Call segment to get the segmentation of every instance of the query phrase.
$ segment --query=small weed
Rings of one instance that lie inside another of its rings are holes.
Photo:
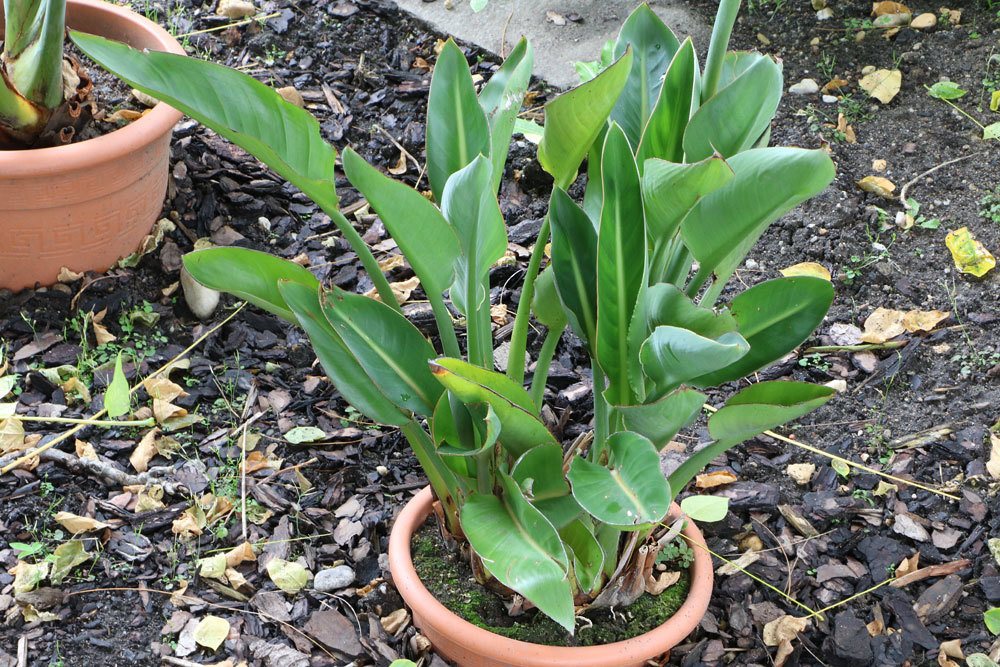
[[[828,372],[832,366],[820,353],[812,353],[804,356],[798,360],[798,365],[805,368],[811,368],[823,372]]]
[[[844,26],[847,31],[867,31],[875,29],[874,22],[870,19],[862,19],[851,17],[844,19]]]
[[[751,14],[769,12],[772,17],[786,7],[788,0],[748,0],[747,5],[748,12]]]
[[[927,218],[920,214],[921,204],[913,198],[907,198],[906,214],[912,219],[914,225],[924,229],[936,230],[940,228],[941,224],[941,220],[937,218]]]
[[[692,549],[683,538],[679,536],[666,544],[661,550],[656,559],[657,563],[669,563],[673,567],[683,570],[688,568],[694,559],[694,554]]]
[[[855,99],[852,95],[843,95],[838,102],[838,113],[843,114],[846,122],[852,125],[859,124],[870,120],[875,116],[870,108],[863,101]]]
[[[994,223],[1000,225],[1000,185],[997,185],[993,192],[989,193],[979,201],[980,208],[978,213],[983,219]]]
[[[891,261],[891,254],[890,249],[896,240],[895,233],[891,234],[887,244],[882,242],[881,232],[873,234],[870,227],[866,227],[866,235],[868,239],[869,250],[861,255],[852,255],[847,266],[843,267],[844,282],[849,285],[862,275],[865,270],[877,263],[884,261]],[[880,228],[886,222],[881,219],[885,211],[880,211]]]
[[[828,53],[824,51],[819,62],[817,64],[817,70],[825,80],[829,81],[834,78],[837,59],[835,55]]]

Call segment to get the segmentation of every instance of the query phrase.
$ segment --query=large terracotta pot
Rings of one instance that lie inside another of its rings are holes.
[[[167,185],[169,148],[172,127],[181,119],[181,113],[161,103],[142,118],[118,130],[95,139],[58,147],[20,151],[0,151],[0,288],[15,290],[54,283],[61,269],[104,271],[135,250],[160,214]],[[145,18],[125,8],[94,0],[67,0],[67,26],[128,43],[134,47],[183,54],[183,49],[169,33]]]
[[[664,624],[647,633],[626,641],[591,647],[550,647],[510,639],[491,633],[468,622],[450,611],[437,601],[421,582],[412,564],[410,544],[412,537],[432,511],[433,498],[429,486],[416,495],[402,510],[391,531],[389,546],[389,567],[395,585],[412,612],[414,624],[430,641],[437,652],[462,667],[641,667],[646,661],[660,656],[685,639],[701,621],[708,607],[713,586],[712,560],[708,553],[702,549],[694,548],[694,561],[690,569],[691,585],[688,598],[677,612]],[[694,542],[704,545],[703,535],[690,521],[683,533]],[[672,515],[680,511],[675,505],[672,509]]]

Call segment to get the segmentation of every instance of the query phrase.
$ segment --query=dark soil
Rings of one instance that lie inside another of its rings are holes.
[[[859,40],[843,21],[867,18],[871,3],[837,0],[831,21],[818,22],[808,2],[761,3],[736,26],[735,46],[766,49],[784,59],[786,86],[827,71],[849,80],[851,101],[826,105],[818,95],[784,97],[771,143],[831,148],[839,177],[826,192],[771,227],[736,278],[749,285],[778,275],[777,270],[802,261],[818,261],[833,272],[838,297],[812,345],[831,343],[832,325],[860,325],[876,307],[939,309],[952,312],[939,331],[871,359],[847,353],[798,355],[773,365],[761,377],[847,381],[847,391],[787,432],[825,451],[946,490],[961,502],[903,485],[880,495],[878,476],[856,472],[840,477],[825,458],[761,436],[714,462],[740,479],[714,492],[730,496],[730,515],[706,530],[712,550],[734,560],[747,548],[764,549],[749,571],[816,610],[836,604],[889,579],[902,560],[919,552],[921,566],[958,562],[955,578],[928,578],[901,588],[882,587],[815,619],[796,641],[787,665],[934,664],[941,642],[959,638],[967,656],[995,645],[983,624],[983,609],[1000,604],[1000,569],[985,541],[1000,534],[996,481],[986,473],[990,426],[997,422],[999,345],[996,271],[979,280],[957,273],[943,241],[947,230],[967,226],[989,249],[1000,253],[1000,224],[979,216],[979,201],[999,185],[997,149],[976,140],[976,128],[923,89],[945,75],[971,92],[960,101],[982,121],[998,117],[978,108],[984,80],[997,80],[997,66],[987,67],[1000,36],[996,16],[969,1],[960,25]],[[171,375],[190,395],[176,402],[204,420],[172,435],[184,446],[179,456],[151,461],[188,489],[163,496],[164,508],[139,513],[113,504],[123,485],[90,479],[50,460],[0,478],[0,666],[26,641],[30,665],[159,665],[161,655],[176,656],[187,614],[223,616],[233,629],[217,653],[198,647],[183,659],[199,663],[246,660],[250,665],[386,664],[423,648],[408,622],[388,634],[380,620],[404,606],[390,583],[384,556],[391,517],[425,479],[398,435],[359,421],[325,380],[303,335],[271,315],[246,307],[191,352],[191,366]],[[42,290],[0,294],[0,334],[19,380],[18,412],[79,417],[97,412],[119,348],[141,358],[130,379],[148,375],[233,312],[228,298],[212,322],[198,323],[176,290],[181,257],[198,239],[262,249],[308,263],[320,279],[362,293],[372,287],[324,214],[252,159],[189,120],[175,131],[170,189],[163,215],[176,226],[138,265]],[[277,17],[233,29],[195,35],[185,42],[192,53],[240,68],[275,86],[295,85],[335,147],[351,146],[382,169],[397,164],[401,147],[422,161],[424,113],[437,35],[380,0],[267,2]],[[746,575],[718,576],[712,605],[699,630],[670,655],[670,664],[770,664],[775,650],[763,644],[763,625],[781,616],[808,614]],[[170,530],[175,518],[206,492],[239,502],[237,428],[257,412],[258,448],[282,464],[247,476],[251,516],[247,539],[265,547],[257,562],[241,564],[248,604],[198,574],[198,558],[244,541],[237,511],[189,541]],[[61,510],[94,517],[112,525],[88,536],[91,559],[58,587],[69,596],[51,608],[58,622],[25,623],[13,596],[11,568],[19,561],[12,542],[41,544],[45,554],[69,538],[52,517]],[[493,302],[516,307],[520,276],[548,190],[528,144],[517,141],[501,197],[518,265],[493,270]],[[589,396],[579,343],[567,335],[558,351],[546,397],[565,439],[587,428]],[[941,229],[898,229],[892,223],[900,204],[859,191],[854,182],[875,173],[900,186],[931,167],[972,152],[982,153],[923,178],[909,189],[927,218],[941,218]],[[295,596],[277,593],[264,564],[275,557],[302,563],[312,574],[343,562],[355,570],[356,582],[328,594],[308,586]],[[210,7],[184,0],[150,0],[139,9],[181,33],[223,25]],[[135,429],[87,429],[78,434],[105,460],[133,474],[128,458],[144,433]],[[902,69],[903,90],[889,105],[869,101],[855,84],[864,66]],[[82,403],[38,371],[66,364],[78,366],[95,399]],[[378,220],[363,209],[351,218],[381,259],[395,252]],[[822,120],[836,121],[838,105],[849,115],[859,143],[839,143]],[[327,435],[320,443],[292,445],[281,436],[294,426],[317,426]],[[108,309],[103,323],[118,340],[99,347],[83,315]],[[797,485],[784,470],[797,461],[817,465],[809,484]],[[183,580],[200,600],[179,610],[167,597]],[[488,77],[498,59],[469,49],[475,73]],[[953,603],[917,617],[913,605],[933,598]],[[708,437],[698,425],[677,439],[690,448]],[[404,308],[419,321],[428,318],[418,292]],[[348,211],[358,197],[342,179],[337,184]],[[26,430],[49,438],[62,431],[26,422]],[[871,636],[863,625],[879,619],[892,631]],[[689,4],[709,17],[716,3],[692,0]],[[416,184],[418,171],[411,163],[401,179]],[[940,430],[916,443],[911,436],[934,426]],[[889,227],[883,230],[876,206],[887,211]],[[389,275],[393,281],[409,277],[402,266]],[[876,159],[887,160],[885,173],[872,170]]]

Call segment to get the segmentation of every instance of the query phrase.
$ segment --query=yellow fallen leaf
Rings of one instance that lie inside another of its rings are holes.
[[[53,518],[72,534],[76,534],[94,531],[109,527],[109,524],[89,517],[80,516],[69,512],[62,511],[55,514]]]
[[[38,563],[30,563],[23,561],[19,561],[14,567],[8,570],[9,573],[14,575],[13,587],[15,594],[27,592],[34,590],[48,575],[51,564],[47,561],[42,561]]]
[[[891,70],[879,69],[859,79],[858,85],[872,97],[887,105],[900,91],[902,80],[901,71],[897,69]]]
[[[144,436],[133,451],[129,458],[130,463],[137,472],[147,472],[149,461],[158,453],[154,442],[159,433],[159,429],[154,428]]]
[[[303,566],[297,563],[278,558],[272,558],[267,564],[266,569],[271,580],[283,591],[293,595],[299,592],[308,582],[310,574]]]
[[[103,320],[107,313],[107,307],[93,316],[91,322],[95,337],[98,346],[117,340],[116,336],[110,333],[107,328],[103,325]]]
[[[725,470],[720,470],[696,476],[695,482],[695,486],[699,489],[705,490],[732,483],[737,481],[738,477],[732,472]]]
[[[25,434],[23,423],[19,420],[15,418],[8,418],[6,419],[0,419],[0,455],[6,454],[17,451],[23,451],[26,447]]]
[[[992,93],[989,107],[991,111],[995,112],[1000,111],[1000,90],[996,90]]]
[[[977,277],[982,277],[996,266],[996,261],[994,257],[965,227],[947,233],[945,241],[946,245],[950,251],[957,268],[962,272]]]
[[[158,399],[169,402],[174,400],[179,397],[188,396],[187,392],[179,385],[163,377],[152,377],[143,382],[144,387],[151,398]]]
[[[866,176],[857,182],[858,187],[867,192],[872,193],[887,199],[894,199],[893,193],[897,187],[893,183],[886,178],[877,176]]]
[[[927,311],[913,310],[905,313],[902,324],[909,333],[930,332],[940,323],[950,317],[950,312],[935,310]]]
[[[803,262],[785,268],[780,270],[781,274],[786,277],[801,276],[807,276],[819,278],[829,281],[832,281],[831,273],[825,267],[818,263],[814,262]]]
[[[879,307],[867,318],[864,324],[864,331],[861,338],[864,343],[881,344],[907,332],[903,322],[906,314],[902,311]]]
[[[883,480],[880,480],[876,488],[873,492],[873,495],[878,496],[883,496],[887,495],[891,491],[898,492],[898,485],[888,483]]]
[[[993,433],[990,434],[991,446],[991,454],[986,466],[988,473],[995,479],[1000,480],[1000,437]]]
[[[49,622],[58,620],[59,616],[52,612],[36,610],[32,604],[26,604],[21,610],[22,616],[27,623],[40,622]]]
[[[218,553],[213,555],[199,560],[199,576],[204,577],[220,580],[224,580],[223,579],[227,565],[225,553]]]
[[[220,647],[227,637],[230,631],[230,623],[223,618],[212,615],[208,615],[200,621],[195,630],[194,637],[196,643],[213,651],[215,651]]]

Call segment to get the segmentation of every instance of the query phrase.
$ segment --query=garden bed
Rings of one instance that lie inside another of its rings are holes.
[[[948,565],[955,575],[927,578],[901,587],[883,586],[812,621],[791,645],[796,664],[894,665],[935,660],[941,643],[959,639],[966,654],[988,651],[994,640],[983,627],[983,609],[1000,604],[1000,568],[985,541],[1000,534],[996,481],[986,470],[1000,374],[996,270],[979,280],[958,272],[945,245],[946,231],[967,226],[987,248],[1000,253],[1000,220],[980,215],[981,201],[999,186],[997,149],[975,139],[976,127],[923,89],[946,76],[970,92],[960,102],[974,109],[985,86],[1000,87],[1000,63],[990,64],[1000,33],[996,12],[966,6],[959,25],[941,25],[929,32],[903,30],[890,41],[874,30],[857,40],[871,3],[833,2],[835,18],[820,22],[807,3],[754,2],[733,36],[736,48],[759,48],[783,58],[786,87],[806,78],[850,80],[850,100],[825,104],[819,94],[785,95],[771,143],[830,148],[839,170],[834,185],[769,229],[736,276],[749,286],[800,262],[819,262],[835,276],[836,301],[811,346],[838,345],[878,307],[949,311],[951,316],[928,335],[905,335],[906,346],[865,352],[801,352],[761,375],[846,383],[846,391],[791,430],[795,439],[897,476],[911,477],[962,499],[956,502],[913,486],[887,490],[875,475],[855,470],[841,476],[827,459],[763,435],[736,449],[710,471],[728,471],[734,480],[709,491],[730,497],[730,516],[705,530],[710,549],[735,561],[747,547],[762,550],[748,570],[813,609],[823,609],[892,578],[903,560],[920,553],[919,566]],[[189,394],[174,402],[205,419],[172,435],[184,448],[170,461],[157,456],[151,464],[173,468],[163,479],[187,487],[164,495],[162,507],[137,513],[112,504],[123,484],[92,479],[51,460],[0,478],[0,558],[5,570],[17,563],[12,541],[49,553],[68,537],[55,513],[93,514],[109,523],[101,551],[35,607],[58,616],[59,622],[26,624],[5,589],[14,577],[0,572],[0,665],[25,640],[30,664],[157,665],[161,655],[197,663],[288,665],[387,662],[422,648],[384,569],[388,528],[396,511],[425,480],[398,434],[359,421],[326,383],[303,334],[270,315],[245,307],[193,349],[190,368],[172,376]],[[0,332],[21,381],[27,414],[77,416],[97,410],[37,370],[72,364],[99,397],[118,349],[141,352],[140,375],[156,370],[235,311],[231,299],[205,324],[191,316],[177,287],[180,258],[198,238],[261,249],[303,262],[329,283],[364,293],[372,287],[324,214],[238,149],[186,120],[175,133],[164,237],[136,265],[50,288],[0,296]],[[280,2],[266,4],[267,20],[184,38],[190,53],[240,68],[277,87],[295,86],[335,147],[352,146],[367,159],[415,185],[423,159],[424,111],[436,45],[440,37],[383,2]],[[739,573],[718,576],[712,605],[698,632],[670,658],[676,664],[769,664],[764,626],[784,615],[808,615],[755,580]],[[265,467],[248,478],[249,540],[265,547],[256,564],[242,565],[247,601],[232,598],[217,580],[198,575],[198,559],[244,542],[238,515],[206,526],[193,541],[174,535],[175,520],[203,493],[241,503],[239,427],[259,413],[252,426]],[[518,298],[519,277],[545,209],[546,182],[529,143],[519,139],[500,195],[516,261],[494,269],[492,297],[502,345]],[[589,420],[589,378],[581,376],[583,348],[568,335],[560,346],[549,384],[554,432],[565,441],[577,436]],[[901,186],[934,166],[976,153],[917,181],[908,189],[926,220],[940,219],[939,229],[895,226],[900,204],[859,190],[856,181],[877,174]],[[273,558],[303,562],[312,574],[346,564],[355,580],[328,589],[329,573],[292,596],[278,591],[264,563]],[[186,34],[227,22],[193,3],[151,0],[137,9]],[[142,434],[136,429],[88,429],[77,436],[124,470]],[[342,204],[382,261],[396,254],[384,231],[341,180]],[[866,98],[855,83],[868,66],[902,70],[902,90],[887,106]],[[216,653],[193,645],[193,627],[208,613],[230,621],[230,638]],[[320,428],[322,440],[290,444],[282,435],[299,426]],[[117,340],[97,346],[91,314],[106,310],[102,323]],[[802,485],[788,476],[788,464],[815,463],[815,473]],[[497,58],[471,50],[476,73],[488,78]],[[184,580],[197,600],[180,609],[169,600]],[[689,449],[707,438],[701,423],[676,439]],[[842,112],[858,143],[843,142],[832,128]],[[418,291],[404,308],[432,319]],[[900,632],[870,634],[865,625],[879,623]],[[689,3],[710,20],[713,2]],[[402,283],[411,275],[398,265],[389,278]],[[544,87],[536,86],[532,108],[546,100]],[[28,423],[28,430],[47,435],[60,432]]]

